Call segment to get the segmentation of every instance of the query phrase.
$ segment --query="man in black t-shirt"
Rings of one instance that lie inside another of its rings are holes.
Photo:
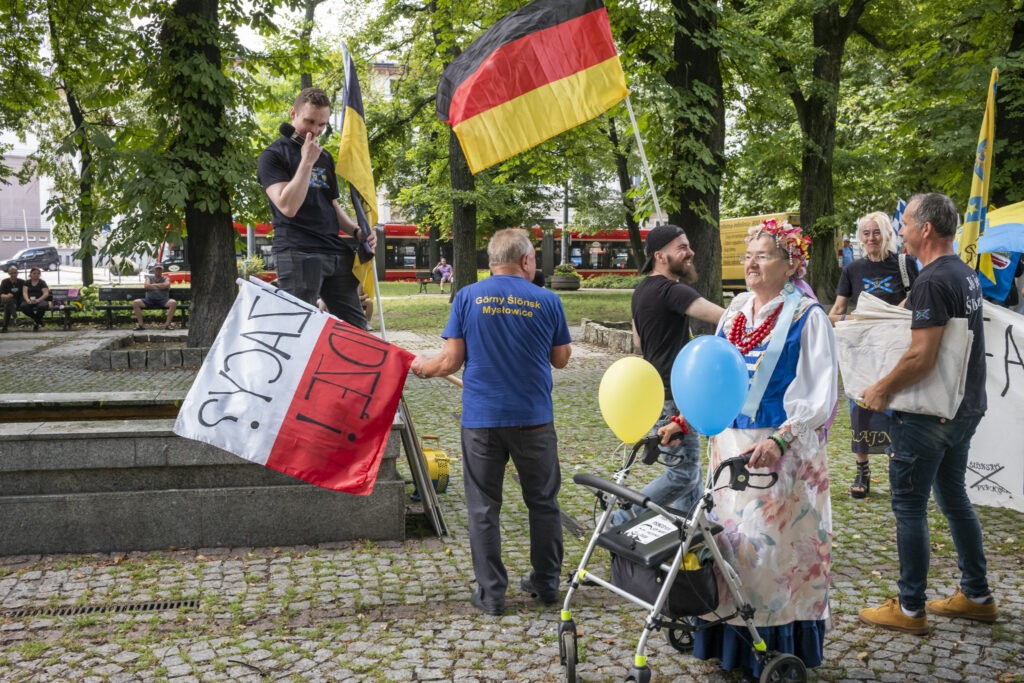
[[[25,285],[25,281],[18,277],[18,270],[16,266],[10,266],[8,270],[9,277],[0,282],[0,304],[3,308],[3,324],[0,332],[5,333],[8,331],[8,326],[11,318],[15,316],[18,308],[20,307],[22,294],[22,289]]]
[[[640,347],[643,357],[657,369],[664,383],[665,401],[662,414],[655,426],[654,431],[667,423],[678,411],[671,392],[671,370],[677,355],[690,338],[690,316],[716,324],[724,312],[721,307],[704,299],[691,285],[698,279],[689,242],[682,228],[672,225],[663,225],[650,230],[645,243],[646,260],[640,272],[651,274],[636,287],[632,299],[632,319],[634,340]],[[670,505],[686,512],[690,511],[702,493],[699,435],[691,429],[683,439],[661,447],[662,458],[668,466],[665,471],[643,489],[643,493],[659,505]],[[628,516],[618,512],[613,521],[620,524]]]
[[[356,223],[341,210],[338,200],[340,195],[333,157],[318,144],[317,139],[326,128],[330,115],[330,101],[325,91],[315,88],[306,88],[299,93],[289,114],[295,131],[291,137],[281,136],[260,154],[258,165],[258,180],[267,192],[273,217],[274,234],[273,247],[279,285],[282,289],[314,306],[320,297],[332,314],[362,329],[366,329],[367,323],[357,292],[358,280],[352,272],[354,250],[338,233],[360,240],[363,236]],[[377,244],[372,230],[365,240],[371,251]]]
[[[861,621],[888,629],[920,634],[929,632],[926,613],[987,622],[995,621],[998,611],[988,584],[981,528],[968,496],[965,481],[971,439],[988,405],[985,389],[985,352],[981,287],[976,273],[953,253],[953,241],[959,218],[954,202],[943,194],[931,193],[912,197],[904,213],[903,236],[909,252],[924,264],[905,305],[912,312],[911,345],[890,373],[864,391],[864,403],[872,410],[886,410],[893,393],[917,383],[934,368],[946,323],[953,318],[966,318],[974,337],[968,361],[964,399],[951,420],[922,414],[894,412],[891,431],[890,481],[900,567],[899,600],[890,600],[880,607],[860,610]],[[928,497],[934,488],[937,505],[948,521],[961,572],[960,585],[950,599],[926,601],[930,543],[927,516]]]

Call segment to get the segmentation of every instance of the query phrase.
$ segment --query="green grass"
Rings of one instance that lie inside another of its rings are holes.
[[[417,283],[381,283],[381,296],[386,297],[383,302],[385,321],[388,330],[402,330],[425,334],[440,334],[449,316],[450,307],[447,296],[419,294]],[[603,290],[594,291],[556,292],[562,300],[569,325],[578,325],[582,318],[607,321],[624,321],[630,319],[630,302],[633,290]],[[375,310],[373,325],[378,326],[377,314]]]

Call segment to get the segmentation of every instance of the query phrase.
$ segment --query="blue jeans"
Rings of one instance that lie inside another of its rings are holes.
[[[948,522],[957,553],[961,589],[966,597],[980,597],[989,595],[981,527],[967,493],[965,479],[970,443],[982,416],[947,420],[925,415],[895,412],[891,422],[892,451],[888,465],[892,495],[891,503],[897,526],[897,545],[900,564],[899,593],[900,603],[906,610],[924,610],[930,559],[930,542],[927,515],[928,496],[934,491],[936,503]]]
[[[367,321],[358,297],[358,281],[352,271],[354,254],[350,249],[343,253],[329,253],[307,252],[289,249],[275,254],[279,287],[288,293],[314,306],[318,297],[322,300],[331,314],[363,330],[367,329]]]
[[[672,442],[669,446],[659,446],[666,468],[662,473],[642,489],[642,493],[660,506],[670,506],[689,514],[703,493],[700,451],[700,435],[691,427],[689,433],[680,440]],[[656,434],[657,430],[670,422],[670,417],[679,413],[673,400],[669,399],[664,402],[662,415],[648,434]],[[629,519],[629,514],[625,511],[620,510],[615,512],[612,518],[612,524],[621,524]],[[638,515],[644,510],[634,505],[631,512]]]

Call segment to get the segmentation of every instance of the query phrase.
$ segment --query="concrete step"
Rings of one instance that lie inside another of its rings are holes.
[[[377,540],[404,538],[405,486],[394,465],[402,443],[397,428],[393,429],[372,495],[356,496],[316,487],[248,461],[211,446],[172,434],[173,419],[0,423],[0,519],[4,519],[4,531],[0,536],[0,555],[70,552],[103,552],[161,549],[171,547],[245,546],[311,544],[360,538]]]

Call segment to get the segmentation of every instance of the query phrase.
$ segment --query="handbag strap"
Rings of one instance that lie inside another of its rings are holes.
[[[911,285],[907,265],[907,253],[900,253],[898,256],[898,263],[903,284],[906,291],[909,292]]]

